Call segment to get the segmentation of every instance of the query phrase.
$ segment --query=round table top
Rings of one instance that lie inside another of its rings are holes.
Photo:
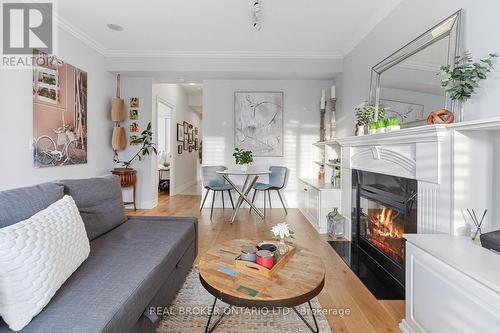
[[[271,172],[267,170],[260,170],[255,171],[249,170],[245,172],[246,171],[236,170],[226,170],[222,171],[216,171],[216,173],[226,175],[261,175],[270,174]]]
[[[294,307],[307,302],[319,294],[323,288],[325,277],[325,268],[321,259],[309,250],[296,245],[295,253],[290,259],[277,273],[275,277],[270,278],[257,274],[238,269],[234,264],[234,260],[239,254],[242,246],[254,246],[260,241],[244,239],[236,239],[221,244],[207,251],[200,260],[199,267],[200,282],[214,296],[231,305],[243,307]],[[236,272],[235,277],[220,270],[231,272]]]

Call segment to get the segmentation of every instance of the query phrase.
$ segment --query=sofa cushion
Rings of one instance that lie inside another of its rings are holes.
[[[49,302],[56,292],[89,255],[90,248],[83,222],[73,199],[69,195],[65,197],[29,218],[13,225],[0,229],[0,314],[11,329],[18,331],[27,325]]]
[[[32,216],[38,212],[46,208],[63,197],[63,186],[53,183],[44,183],[39,185],[3,191],[0,192],[0,228],[8,226],[24,220]]]
[[[74,199],[79,210],[85,225],[88,237],[90,240],[94,239],[125,222],[127,218],[125,214],[119,177],[112,175],[107,176],[87,179],[63,180],[57,182],[64,186],[64,193],[71,195]]]
[[[137,321],[184,254],[195,243],[196,220],[191,218],[162,218],[150,219],[148,217],[130,220],[92,242],[90,256],[84,263],[66,282],[43,311],[26,327],[21,332],[25,333],[46,332],[56,333],[69,332],[79,333],[116,332],[127,332]],[[9,332],[6,328],[0,324],[0,333]]]

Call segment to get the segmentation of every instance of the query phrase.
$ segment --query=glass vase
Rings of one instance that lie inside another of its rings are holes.
[[[287,253],[289,249],[287,244],[285,243],[284,239],[280,239],[277,246],[278,253],[282,256],[286,254]]]

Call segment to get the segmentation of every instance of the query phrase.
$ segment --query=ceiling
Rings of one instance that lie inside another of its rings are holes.
[[[253,0],[106,0],[66,0],[57,2],[60,20],[89,43],[106,55],[130,54],[130,50],[142,56],[150,54],[232,54],[237,55],[262,53],[274,55],[303,55],[313,57],[340,57],[346,54],[383,18],[401,1],[398,0],[263,0],[262,30],[258,31],[252,27],[252,10]],[[108,29],[106,25],[112,23],[124,26],[124,31],[118,32]]]

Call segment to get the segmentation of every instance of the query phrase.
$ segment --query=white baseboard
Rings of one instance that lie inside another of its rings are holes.
[[[399,325],[400,330],[404,333],[416,333],[408,324],[408,323],[404,318]]]
[[[156,200],[152,200],[148,201],[137,201],[136,204],[136,208],[139,209],[151,209],[155,208],[158,204],[158,201]],[[133,205],[129,204],[124,207],[128,210],[133,210]]]

